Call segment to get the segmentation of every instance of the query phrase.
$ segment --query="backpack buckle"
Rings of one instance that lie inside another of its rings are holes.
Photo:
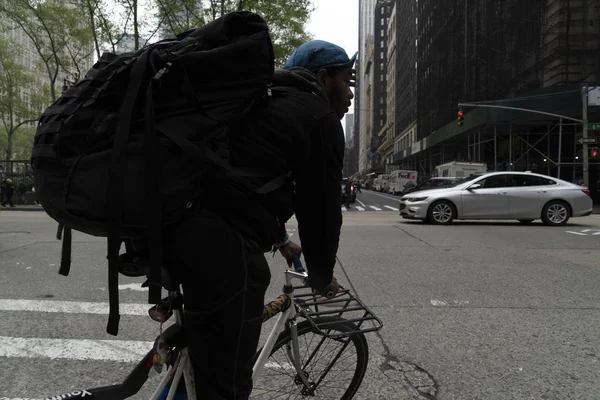
[[[165,66],[166,67],[161,68],[152,79],[154,83],[155,82],[158,82],[170,69],[172,65],[172,63],[171,62],[167,62]]]

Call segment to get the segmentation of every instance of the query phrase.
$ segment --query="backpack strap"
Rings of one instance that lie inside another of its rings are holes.
[[[162,285],[161,280],[162,271],[161,270],[163,257],[162,250],[162,229],[163,225],[162,204],[159,188],[159,178],[158,163],[154,162],[159,158],[158,153],[159,144],[156,132],[153,97],[154,89],[161,79],[169,70],[171,63],[167,63],[165,67],[158,71],[156,75],[152,78],[146,88],[145,103],[145,112],[144,116],[145,124],[145,136],[144,140],[146,193],[147,199],[146,210],[148,214],[148,236],[149,264],[147,285],[149,289],[149,295],[148,302],[151,304],[158,304],[161,300]]]
[[[63,224],[59,224],[56,236],[58,240],[62,240],[61,263],[59,273],[64,276],[68,276],[70,271],[71,261],[72,233],[71,228],[67,227],[66,228]],[[64,233],[64,239],[63,236],[63,231]]]
[[[115,135],[111,168],[109,172],[112,182],[107,191],[107,201],[109,221],[107,240],[108,244],[108,264],[109,316],[107,327],[107,333],[117,336],[120,317],[119,312],[118,275],[119,274],[118,263],[119,252],[121,244],[120,231],[123,219],[123,204],[122,200],[124,193],[124,178],[127,162],[127,148],[134,107],[142,86],[152,50],[143,53],[133,65],[130,74],[130,82],[127,89],[127,94],[121,105],[119,112],[120,116]]]

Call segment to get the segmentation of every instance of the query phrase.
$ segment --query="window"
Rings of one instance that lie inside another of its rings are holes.
[[[524,187],[539,186],[556,185],[556,182],[552,180],[547,178],[530,175],[525,175],[517,174],[512,176],[512,187]]]
[[[494,175],[478,181],[475,183],[481,184],[483,189],[484,188],[499,188],[506,187],[506,177],[505,173],[500,175]]]

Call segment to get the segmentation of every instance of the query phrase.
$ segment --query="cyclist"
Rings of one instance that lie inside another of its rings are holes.
[[[229,142],[230,162],[255,167],[288,167],[291,171],[290,182],[270,195],[260,197],[250,194],[230,180],[208,186],[206,198],[192,213],[190,217],[168,229],[166,247],[167,263],[172,266],[175,278],[182,282],[185,299],[185,333],[195,373],[197,398],[204,400],[230,400],[247,399],[252,389],[252,369],[261,329],[265,293],[270,281],[270,271],[264,253],[277,248],[290,264],[292,255],[303,252],[311,287],[319,293],[336,292],[339,288],[333,274],[342,221],[340,204],[344,141],[341,119],[348,111],[353,95],[350,89],[351,71],[357,55],[350,58],[342,48],[326,41],[311,41],[297,48],[287,61],[283,69],[275,72],[273,101],[259,116],[243,124],[244,135],[232,135]],[[295,213],[303,248],[288,240],[284,224]],[[277,96],[276,86],[292,86],[304,88]],[[270,156],[266,149],[276,149],[278,156]],[[254,178],[259,186],[267,181]]]

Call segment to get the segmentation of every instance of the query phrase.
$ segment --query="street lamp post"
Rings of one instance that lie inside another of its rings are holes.
[[[583,174],[584,186],[589,188],[589,165],[588,144],[585,140],[588,136],[588,119],[587,115],[588,97],[588,88],[585,84],[582,89],[582,125],[583,147]]]

